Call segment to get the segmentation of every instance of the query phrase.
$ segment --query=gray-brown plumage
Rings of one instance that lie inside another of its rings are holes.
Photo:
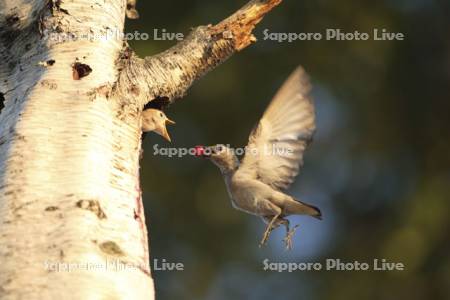
[[[261,216],[268,225],[261,242],[261,246],[265,244],[272,230],[280,225],[286,226],[286,235],[285,239],[286,247],[290,249],[292,245],[291,239],[297,226],[290,230],[288,221],[285,217],[291,215],[309,215],[321,220],[321,213],[319,209],[309,204],[300,201],[284,193],[296,177],[303,162],[303,154],[312,137],[315,130],[315,116],[314,105],[309,95],[310,89],[310,84],[307,76],[302,68],[298,67],[290,76],[276,94],[257,125],[250,135],[245,156],[240,163],[232,150],[223,145],[218,145],[199,149],[198,154],[209,159],[219,167],[225,180],[233,207],[254,215]]]

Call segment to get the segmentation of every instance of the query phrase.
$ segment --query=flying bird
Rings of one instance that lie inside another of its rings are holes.
[[[284,239],[287,249],[292,249],[292,238],[298,225],[291,229],[286,217],[292,215],[307,215],[320,219],[322,215],[318,208],[286,194],[285,190],[291,185],[303,164],[304,151],[312,139],[315,129],[315,111],[313,102],[309,95],[311,88],[308,77],[302,67],[298,67],[289,77],[278,91],[267,108],[259,122],[253,130],[250,135],[244,158],[240,161],[231,149],[221,144],[209,147],[197,146],[195,155],[209,159],[221,170],[233,207],[242,211],[261,217],[267,226],[259,246],[266,244],[272,230],[283,224],[286,228],[286,235]]]
[[[168,124],[175,124],[175,122],[169,119],[165,114],[165,113],[160,110],[156,109],[148,109],[143,111],[142,116],[142,131],[145,133],[151,131],[153,131],[160,135],[170,142],[172,141],[168,133],[166,126]]]

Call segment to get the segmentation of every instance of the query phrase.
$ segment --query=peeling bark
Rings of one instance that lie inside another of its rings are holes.
[[[104,1],[80,0],[76,1],[46,0],[0,0],[0,273],[0,299],[91,299],[154,299],[153,281],[149,269],[149,252],[139,179],[139,157],[141,145],[141,112],[149,101],[162,107],[183,96],[194,81],[255,40],[251,33],[252,29],[270,9],[279,4],[282,0],[251,1],[231,17],[216,25],[201,26],[193,30],[189,37],[174,47],[158,55],[140,59],[121,41],[114,39],[103,41],[80,39],[56,39],[61,36],[105,35],[107,29],[123,32],[125,14],[131,18],[137,16],[135,1],[118,0]],[[105,262],[133,265],[130,269],[117,271]],[[73,263],[71,271],[57,269]]]

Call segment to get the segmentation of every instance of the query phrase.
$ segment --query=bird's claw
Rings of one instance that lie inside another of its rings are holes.
[[[260,242],[259,246],[260,248],[266,244],[269,237],[273,229],[271,226],[269,226],[265,229],[267,230],[264,232],[262,240]]]
[[[268,224],[268,225],[263,235],[263,237],[261,241],[259,246],[260,248],[265,245],[272,231],[276,226],[275,227],[275,222],[278,218],[281,215],[279,214],[278,214],[274,216]]]
[[[292,229],[286,232],[286,235],[284,239],[283,240],[285,244],[286,248],[286,250],[291,250],[293,247],[292,243],[292,239],[296,231],[299,226],[300,225],[295,225]]]

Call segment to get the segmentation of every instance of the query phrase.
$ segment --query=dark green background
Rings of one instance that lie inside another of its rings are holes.
[[[450,1],[403,0],[368,1],[287,0],[267,16],[254,32],[260,41],[240,53],[196,83],[184,98],[168,109],[167,114],[178,123],[169,129],[174,142],[170,145],[151,133],[144,142],[145,156],[142,166],[142,184],[153,258],[183,263],[186,269],[181,272],[154,272],[158,299],[443,299],[450,294],[449,224],[450,146],[449,135]],[[300,224],[291,253],[284,251],[281,241],[284,230],[277,230],[265,249],[257,246],[265,225],[259,219],[232,209],[219,170],[209,162],[191,157],[173,158],[153,155],[153,144],[163,147],[191,147],[198,144],[228,143],[235,147],[245,146],[249,133],[280,84],[299,63],[304,67],[313,79],[318,131],[305,159],[305,166],[289,193],[321,208],[324,216],[323,222],[304,217],[294,217],[290,221]],[[190,28],[203,24],[216,23],[243,5],[245,1],[141,1],[137,2],[141,19],[127,21],[127,32],[136,30],[152,34],[154,29],[188,33]],[[407,270],[400,272],[306,272],[282,273],[263,271],[262,261],[267,258],[272,262],[323,262],[328,258],[339,258],[343,261],[371,262],[376,257],[404,263]],[[300,41],[289,43],[263,40],[263,31],[266,27],[272,32],[324,32],[326,28],[340,28],[345,31],[372,32],[374,28],[405,33],[406,41]],[[171,46],[176,42],[147,40],[129,42],[140,56],[153,55]]]

